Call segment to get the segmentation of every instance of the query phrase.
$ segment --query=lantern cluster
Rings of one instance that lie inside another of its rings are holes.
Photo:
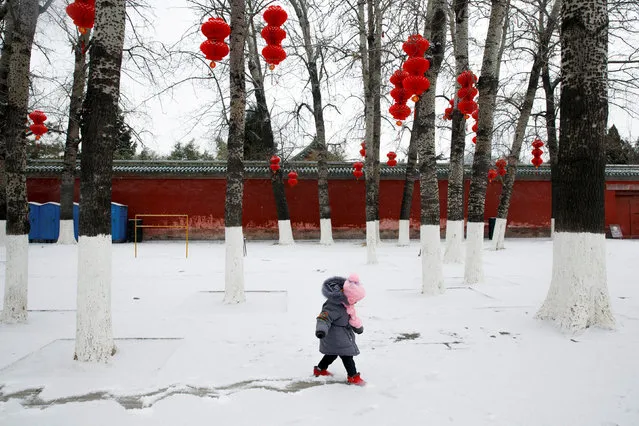
[[[418,34],[413,34],[408,37],[407,41],[403,43],[402,48],[409,58],[404,63],[402,67],[404,71],[408,74],[402,81],[403,88],[406,92],[407,96],[412,96],[412,101],[417,102],[421,94],[429,89],[430,85],[429,80],[423,75],[430,69],[430,63],[428,59],[424,58],[425,52],[429,49],[430,45],[428,41]]]
[[[449,107],[445,109],[445,111],[443,117],[444,120],[452,120],[452,115],[454,107],[454,99],[450,99],[449,102]]]
[[[297,185],[298,183],[298,174],[294,171],[290,171],[288,174],[288,183],[291,187]]]
[[[280,168],[280,164],[279,164],[281,160],[279,156],[273,155],[270,159],[270,168],[272,171],[272,173],[276,173]]]
[[[505,176],[507,173],[506,166],[507,168],[507,162],[504,158],[497,160],[495,164],[496,164],[497,172],[501,177]]]
[[[36,110],[32,112],[27,116],[33,121],[29,128],[34,135],[36,140],[39,140],[48,130],[47,126],[43,124],[46,121],[47,117],[42,111]]]
[[[496,170],[494,169],[490,169],[488,172],[488,179],[489,183],[493,183],[491,182],[496,178],[498,174]]]
[[[267,64],[269,64],[269,69],[272,70],[284,60],[288,56],[280,44],[286,36],[286,32],[281,27],[288,18],[287,13],[280,6],[270,5],[263,14],[264,20],[269,24],[262,29],[261,34],[267,44],[262,50],[262,54]]]
[[[365,158],[366,156],[366,144],[367,143],[363,142],[359,145],[362,147],[359,152],[361,156]]]
[[[406,71],[398,70],[391,76],[390,81],[395,87],[390,93],[395,102],[389,109],[389,113],[396,119],[396,125],[401,126],[403,121],[410,115],[411,111],[410,107],[407,106],[407,102],[411,94],[403,87],[403,82],[409,75]]]
[[[388,158],[387,165],[391,167],[395,167],[397,165],[397,161],[395,160],[396,156],[396,153],[392,151],[390,151],[387,155]]]
[[[478,89],[474,86],[478,79],[470,70],[466,70],[457,77],[457,81],[461,87],[457,92],[457,96],[458,100],[457,107],[460,112],[466,116],[472,114],[477,108],[477,103],[473,100],[478,93]]]
[[[543,150],[541,149],[544,145],[544,143],[538,138],[536,138],[533,142],[532,144],[533,148],[532,153],[533,157],[531,161],[532,164],[537,168],[543,164],[543,159],[542,161],[541,155],[543,154]]]
[[[95,0],[77,0],[67,6],[66,11],[67,15],[71,18],[81,34],[85,34],[89,29],[93,28],[95,19]]]
[[[202,32],[207,39],[200,45],[200,49],[202,52],[210,62],[210,67],[215,68],[216,64],[229,54],[229,47],[224,40],[230,35],[230,26],[221,18],[215,17],[217,18],[211,18],[202,24],[201,29]]]
[[[478,109],[476,109],[472,112],[471,116],[474,120],[475,122],[471,130],[476,133],[477,133],[478,127]],[[473,136],[472,141],[475,145],[476,143],[477,135]]]
[[[358,161],[353,164],[353,174],[356,178],[357,180],[363,176],[364,174],[362,170],[364,166],[364,165],[362,162]]]

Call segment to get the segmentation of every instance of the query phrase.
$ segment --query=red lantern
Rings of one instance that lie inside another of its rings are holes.
[[[286,37],[286,31],[277,26],[267,25],[262,29],[261,34],[264,39],[268,45],[281,45],[281,43]]]
[[[297,177],[298,179],[298,174],[294,171],[290,171],[288,174],[288,184],[291,186],[295,186],[298,182]]]
[[[430,62],[423,57],[416,56],[418,57],[411,57],[404,62],[403,66],[403,70],[412,75],[422,75],[427,72],[430,67]]]
[[[35,139],[38,140],[42,137],[41,136],[45,134],[48,130],[47,126],[41,123],[34,123],[29,127],[33,134],[35,135]]]
[[[473,119],[477,121],[478,119],[478,111],[479,113],[478,109],[475,109],[472,113],[471,115]]]
[[[66,9],[67,15],[71,18],[81,34],[85,34],[90,29],[94,27],[95,13],[95,0],[76,0],[75,2],[68,5]]]
[[[477,105],[474,101],[463,98],[465,99],[459,101],[457,105],[458,110],[463,114],[472,114],[475,109],[476,109]]]
[[[476,133],[478,130],[478,123],[476,122],[472,127],[472,129],[471,130]]]
[[[544,146],[544,143],[538,138],[537,138],[533,141],[532,145],[534,149],[532,151],[533,158],[531,162],[537,169],[542,163],[543,165],[543,161],[541,158],[541,154],[542,156],[543,152],[540,148]]]
[[[476,144],[477,140],[477,138],[475,135],[472,139],[472,143],[475,144]]]
[[[362,167],[363,169],[364,165],[363,163],[358,161],[353,164],[354,171],[353,169],[353,175],[358,179],[363,176]]]
[[[403,84],[404,89],[418,97],[424,92],[428,90],[430,86],[430,82],[427,78],[422,75],[410,75],[404,79]],[[415,97],[411,98],[416,102]]]
[[[507,172],[506,170],[507,162],[504,158],[497,160],[495,164],[497,168],[497,172],[499,175],[500,176],[505,176]]]
[[[463,72],[457,77],[457,82],[463,87],[468,87],[477,82],[477,77],[469,70],[467,70]]]
[[[497,171],[493,169],[490,169],[488,172],[488,179],[490,183],[497,177]]]
[[[532,164],[537,168],[543,164],[543,160],[542,159],[538,157],[534,157],[531,161]]]
[[[406,104],[410,96],[410,94],[404,89],[400,87],[395,87],[397,88],[392,89],[390,93],[391,97],[395,100],[396,103],[402,104]]]
[[[207,39],[214,41],[224,42],[226,37],[230,36],[230,27],[222,18],[216,17],[212,18],[202,24],[201,29],[202,32]]]
[[[447,108],[446,107],[443,118],[445,120],[451,120],[452,118],[453,108],[451,107]]]
[[[280,165],[279,164],[281,160],[279,156],[273,155],[270,160],[270,167],[273,173],[275,173],[280,169]]]
[[[420,34],[413,34],[408,37],[407,41],[403,43],[402,47],[405,53],[410,57],[420,56],[424,56],[425,52],[429,49],[430,46],[428,40],[424,39]]]
[[[265,60],[269,64],[269,68],[272,70],[275,66],[280,64],[288,56],[282,47],[277,45],[266,45],[262,50],[262,54]]]
[[[409,75],[406,71],[398,70],[394,72],[394,73],[390,78],[390,83],[398,87],[401,87],[404,79],[405,78]]]
[[[388,159],[387,164],[388,166],[393,167],[397,165],[397,161],[395,160],[396,156],[396,153],[392,151],[390,151],[387,155]]]
[[[275,5],[270,5],[266,10],[263,15],[264,20],[270,25],[279,27],[286,21],[288,17],[286,11],[279,6]]]
[[[389,113],[397,120],[396,124],[401,127],[402,121],[406,119],[410,115],[411,111],[408,105],[395,103],[389,109]]]
[[[43,123],[46,121],[47,117],[42,111],[38,110],[35,110],[29,114],[28,117],[35,123]]]
[[[222,60],[229,52],[229,46],[222,42],[218,42],[210,40],[206,40],[200,45],[200,49],[205,55],[208,60],[212,61],[210,65],[213,69],[215,66],[215,62]]]

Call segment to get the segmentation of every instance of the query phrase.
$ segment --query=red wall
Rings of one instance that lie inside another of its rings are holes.
[[[189,234],[195,238],[223,238],[224,221],[225,179],[216,178],[118,177],[113,179],[112,201],[128,205],[128,217],[132,218],[137,214],[189,214]],[[548,235],[550,226],[551,204],[551,181],[520,180],[515,183],[509,214],[509,235]],[[365,235],[365,184],[363,180],[336,180],[329,181],[329,194],[331,202],[331,218],[336,237],[361,236]],[[246,179],[244,190],[244,225],[246,235],[254,238],[275,236],[277,229],[277,217],[270,180],[264,179]],[[316,180],[301,179],[295,187],[287,187],[286,191],[292,225],[296,238],[317,238],[319,234],[319,210]],[[397,231],[404,182],[400,180],[382,180],[380,184],[380,228],[383,234],[390,235]],[[43,202],[59,201],[59,180],[54,178],[29,177],[27,181],[29,201]],[[496,215],[502,184],[493,183],[488,186],[485,215],[486,219]],[[615,191],[606,191],[606,223],[617,223]],[[419,185],[417,182],[414,193],[411,217],[411,227],[416,237],[419,226]],[[145,229],[145,238],[156,235],[182,237],[184,230]],[[447,201],[447,181],[439,181],[441,216],[445,220]],[[171,220],[145,219],[145,224],[167,224]],[[79,189],[76,184],[76,201],[79,201]],[[468,196],[469,185],[466,181],[466,201]]]

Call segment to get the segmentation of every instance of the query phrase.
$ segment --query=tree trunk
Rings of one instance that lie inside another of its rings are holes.
[[[39,12],[38,0],[23,0],[11,4],[9,13],[13,20],[13,33],[7,83],[8,91],[4,122],[4,138],[6,145],[6,262],[4,304],[2,319],[6,322],[25,322],[27,318],[28,284],[28,238],[29,228],[26,177],[26,149],[25,124],[27,120],[27,114],[29,90],[29,75],[32,46]]]
[[[543,29],[540,35],[537,49],[531,69],[527,88],[516,126],[510,153],[507,160],[508,164],[502,187],[495,228],[491,244],[492,250],[504,249],[504,241],[508,212],[523,142],[525,136],[525,132],[531,113],[542,67],[546,60],[544,53],[554,31],[561,1],[557,0],[554,5],[546,26],[543,22],[545,10],[540,11],[539,27]]]
[[[464,277],[467,284],[474,284],[483,280],[482,254],[484,233],[484,213],[487,184],[487,174],[491,158],[494,113],[499,77],[499,59],[501,37],[503,29],[502,25],[507,9],[508,0],[492,0],[492,5],[480,76],[477,85],[479,91],[478,106],[479,110],[477,140],[474,157],[468,207],[468,224],[466,250],[465,275]]]
[[[557,156],[558,147],[556,127],[555,101],[554,92],[555,86],[551,82],[547,59],[542,69],[542,79],[545,95],[546,110],[545,115],[547,138],[547,144],[550,158],[551,172],[551,235],[554,235],[554,224],[556,213],[558,192],[557,179],[558,181],[557,170]]]
[[[86,80],[86,55],[85,48],[89,44],[90,30],[79,36],[78,41],[74,47],[75,56],[72,89],[70,97],[69,114],[63,164],[63,169],[61,177],[60,198],[60,230],[58,244],[75,244],[73,213],[73,209],[76,175],[76,162],[80,137],[80,125],[83,99]]]
[[[308,71],[313,101],[313,113],[316,131],[315,142],[318,148],[318,190],[320,221],[320,228],[321,232],[320,243],[327,245],[333,244],[330,203],[328,185],[328,174],[326,136],[321,89],[317,63],[318,52],[314,49],[311,37],[310,26],[308,15],[308,6],[305,0],[291,0],[291,3],[296,13],[303,36],[305,52],[306,52],[306,67]]]
[[[244,128],[246,99],[244,68],[244,45],[246,36],[245,5],[245,0],[231,0],[230,70],[230,82],[229,86],[231,94],[228,141],[227,180],[225,214],[226,265],[225,270],[225,303],[240,303],[245,302],[243,264],[243,242],[242,219],[243,181],[244,168],[243,157]]]
[[[264,75],[261,68],[257,46],[256,31],[252,21],[250,25],[251,31],[246,38],[249,51],[249,71],[251,75],[255,95],[257,104],[258,116],[263,118],[262,131],[259,136],[265,140],[263,146],[269,147],[269,157],[273,155],[277,155],[277,149],[274,138],[270,113],[266,99],[264,84]],[[274,196],[278,221],[279,244],[284,245],[288,245],[294,243],[287,200],[283,180],[283,169],[281,168],[276,172],[271,174],[271,179],[272,189]]]
[[[399,232],[398,245],[403,246],[409,245],[410,241],[410,219],[415,183],[419,177],[417,164],[418,158],[418,148],[417,135],[413,130],[409,144],[405,178],[400,213]],[[419,110],[415,109],[414,122],[420,121],[419,114]]]
[[[378,203],[379,193],[379,186],[380,164],[379,158],[381,131],[381,21],[381,11],[379,5],[379,0],[367,0],[368,10],[367,50],[368,56],[368,80],[364,82],[368,87],[365,110],[366,118],[366,173],[365,177],[366,183],[366,224],[367,264],[377,263],[376,246],[378,242],[379,207]]]
[[[447,217],[446,226],[446,240],[444,256],[444,263],[462,263],[463,259],[464,213],[464,156],[466,132],[466,121],[455,105],[452,117],[451,148],[449,164]],[[469,69],[468,50],[468,0],[454,0],[453,7],[455,15],[453,41],[457,75]],[[454,99],[458,100],[455,92]]]
[[[562,58],[561,63],[562,80],[560,104],[560,136],[557,169],[557,183],[558,187],[556,229],[553,246],[553,273],[547,298],[537,314],[538,318],[552,320],[564,331],[578,333],[591,326],[614,327],[614,319],[611,312],[606,277],[605,221],[604,216],[605,168],[605,140],[608,115],[607,76],[608,21],[606,0],[563,0],[562,10],[561,41]]]
[[[435,100],[438,76],[443,59],[446,41],[446,21],[447,17],[445,0],[432,0],[433,4],[432,8],[431,41],[430,53],[432,57],[430,69],[426,74],[431,83],[430,89],[421,96],[416,106],[419,111],[414,122],[413,133],[417,135],[419,157],[421,213],[421,221],[420,234],[422,265],[422,293],[432,295],[443,293],[445,289],[443,278],[440,244],[440,213],[438,181],[436,167],[435,126]]]
[[[5,163],[6,155],[6,139],[7,135],[6,128],[6,111],[8,96],[8,79],[12,40],[13,36],[13,20],[10,13],[6,13],[4,20],[4,28],[2,52],[0,58],[0,245],[4,247],[6,240],[6,211],[7,207],[6,202],[6,167]]]
[[[111,229],[111,198],[113,154],[118,134],[117,120],[119,103],[121,66],[125,28],[125,0],[96,0],[95,29],[90,48],[90,64],[86,96],[83,103],[81,124],[83,147],[81,162],[81,196],[82,204],[79,221],[78,274],[76,337],[75,358],[80,361],[105,362],[115,353],[111,315],[111,278],[112,274]]]

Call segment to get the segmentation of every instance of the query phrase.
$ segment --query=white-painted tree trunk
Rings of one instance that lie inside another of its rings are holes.
[[[6,244],[6,220],[0,220],[0,246],[5,246]]]
[[[495,226],[493,230],[493,237],[490,243],[490,249],[495,250],[499,250],[504,249],[504,243],[507,220],[502,218],[496,218]]]
[[[92,237],[82,235],[79,239],[78,250],[77,301],[76,324],[75,358],[80,361],[91,362],[107,362],[115,352],[115,347],[113,338],[111,308],[112,248],[111,235],[100,235]]]
[[[399,230],[398,245],[401,246],[408,246],[410,243],[410,220],[400,220],[399,223]]]
[[[291,224],[290,220],[278,220],[279,238],[279,245],[289,245],[294,244],[294,240],[292,230]]]
[[[464,258],[463,247],[464,225],[464,221],[460,220],[461,221],[447,221],[446,226],[446,234],[444,258],[444,263],[463,263]]]
[[[604,328],[613,328],[615,323],[611,310],[607,285],[605,234],[585,233],[557,232],[554,237],[552,275],[550,287],[545,301],[535,317],[554,321],[562,331],[573,333],[579,333],[592,326],[596,326]]]
[[[2,313],[2,322],[15,323],[26,322],[28,317],[27,311],[28,297],[28,235],[6,235],[6,255],[5,278],[4,306]]]
[[[381,243],[380,226],[379,220],[375,220],[375,232],[376,244],[380,244]]]
[[[59,237],[57,243],[67,245],[72,245],[77,243],[75,238],[74,229],[74,220],[60,220],[60,228]]]
[[[366,224],[366,236],[367,258],[367,264],[374,264],[378,263],[376,251],[377,242],[376,239],[376,225],[375,221],[367,221]]]
[[[320,244],[325,245],[331,245],[334,243],[332,235],[332,223],[330,218],[326,218],[324,219],[320,219]]]
[[[466,250],[464,281],[465,283],[470,285],[480,283],[483,279],[483,250],[484,228],[484,222],[468,222],[467,227]]]
[[[245,300],[244,283],[243,262],[243,232],[242,227],[225,227],[225,253],[226,257],[225,270],[225,292],[224,303],[231,304],[243,303]]]
[[[420,235],[422,266],[422,293],[428,295],[435,295],[442,294],[445,290],[443,278],[441,253],[440,232],[440,227],[437,225],[422,225],[420,228]]]
[[[554,238],[554,235],[555,231],[554,233],[555,225],[555,219],[553,218],[551,218],[551,238],[555,239]]]

